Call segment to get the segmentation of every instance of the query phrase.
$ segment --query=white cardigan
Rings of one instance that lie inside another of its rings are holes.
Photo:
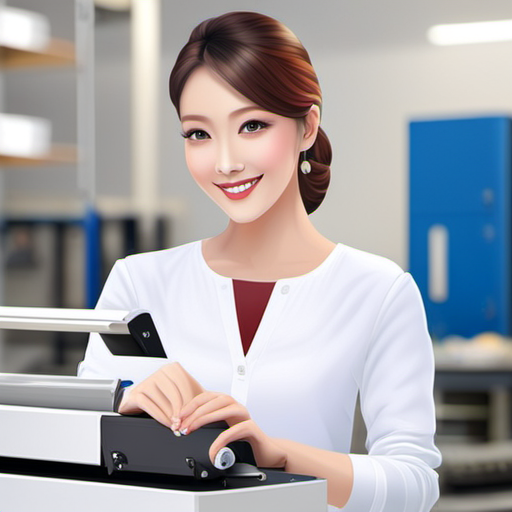
[[[441,464],[441,456],[434,444],[435,418],[433,395],[434,361],[421,296],[411,276],[389,260],[339,244],[322,264],[307,274],[277,281],[248,354],[244,356],[236,315],[232,279],[215,273],[204,260],[201,249],[201,240],[170,249],[131,256],[116,263],[103,290],[97,309],[150,310],[169,360],[111,355],[98,334],[93,334],[78,372],[81,377],[110,377],[139,382],[170,361],[177,361],[207,389],[227,393],[246,406],[254,421],[270,436],[288,439],[327,450],[348,453],[350,449],[355,402],[359,391],[362,411],[368,433],[367,442],[368,455],[350,454],[354,469],[354,487],[349,501],[343,510],[353,512],[427,512],[439,496],[436,468]],[[340,510],[330,505],[329,510]]]

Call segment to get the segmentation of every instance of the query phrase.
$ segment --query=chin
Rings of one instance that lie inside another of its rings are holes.
[[[219,205],[224,212],[229,218],[233,222],[240,224],[248,224],[256,220],[262,216],[266,212],[260,210],[256,211],[248,209],[240,208],[224,208]]]
[[[261,217],[261,214],[245,215],[241,214],[237,214],[233,215],[231,211],[231,213],[224,210],[224,211],[231,221],[236,223],[239,224],[248,224],[256,220]]]

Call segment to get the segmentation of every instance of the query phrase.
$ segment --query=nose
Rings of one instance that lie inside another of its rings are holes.
[[[232,147],[228,143],[224,143],[219,146],[218,151],[217,159],[215,169],[216,173],[221,174],[229,175],[233,172],[239,172],[244,170],[244,164],[236,157]]]

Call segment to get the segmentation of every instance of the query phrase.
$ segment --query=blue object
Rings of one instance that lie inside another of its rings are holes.
[[[416,121],[410,122],[410,271],[419,286],[425,305],[431,335],[436,338],[454,335],[470,337],[485,331],[492,331],[507,335],[511,334],[512,281],[511,276],[511,205],[512,197],[511,172],[512,118],[496,117]]]
[[[121,389],[122,388],[126,388],[132,385],[133,385],[133,381],[129,380],[122,380],[120,384]]]
[[[100,230],[101,224],[99,215],[92,206],[89,206],[84,217],[84,227],[86,251],[85,287],[86,291],[86,308],[94,308],[99,297],[101,289],[101,249]]]

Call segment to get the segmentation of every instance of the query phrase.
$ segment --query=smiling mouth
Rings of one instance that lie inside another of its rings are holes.
[[[241,199],[247,196],[252,191],[254,187],[260,180],[263,176],[263,174],[257,177],[245,180],[234,183],[214,184],[217,186],[229,197],[233,199]]]

